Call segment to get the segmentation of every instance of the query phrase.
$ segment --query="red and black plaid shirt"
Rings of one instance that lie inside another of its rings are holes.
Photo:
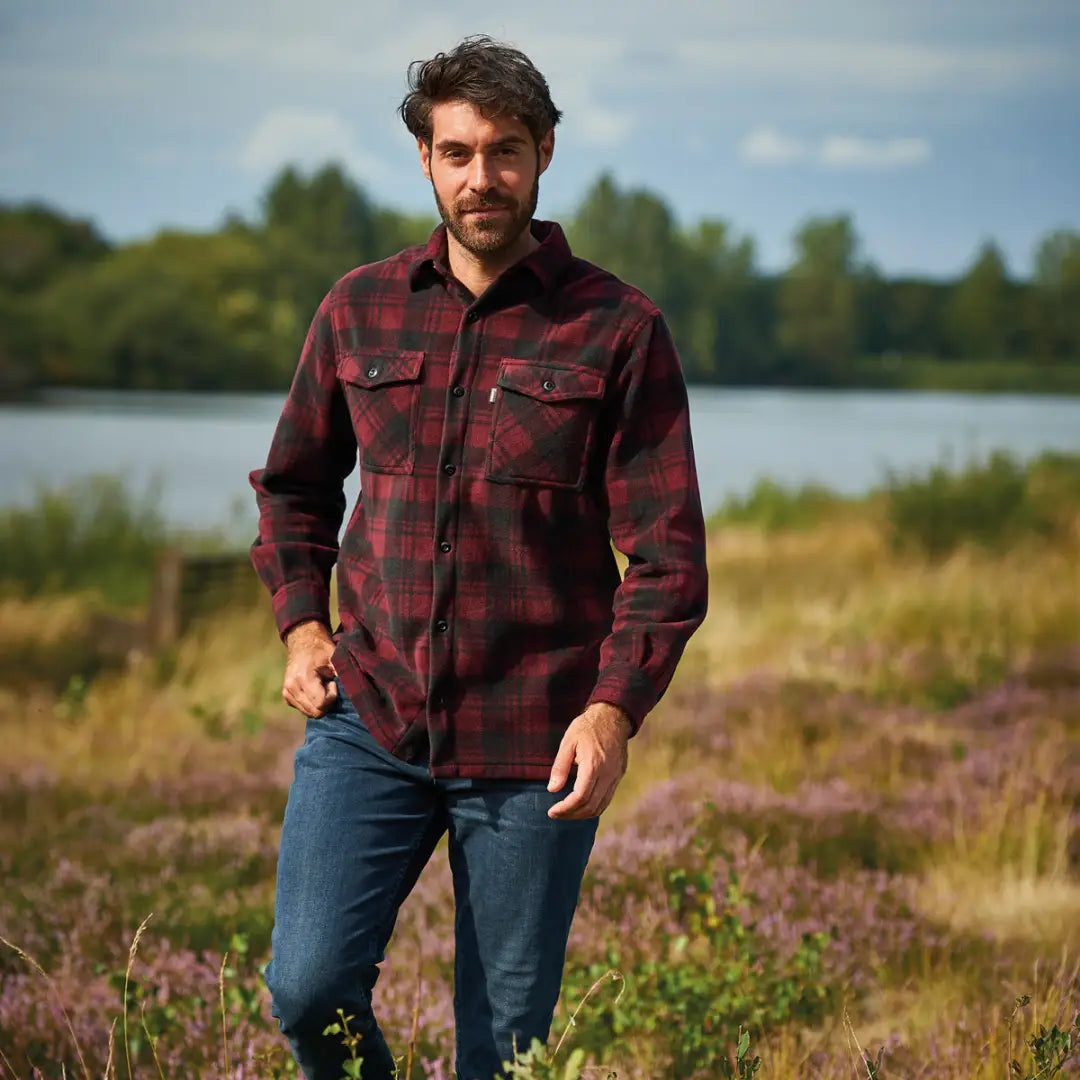
[[[407,761],[429,757],[432,776],[546,779],[563,733],[588,702],[605,701],[625,709],[636,729],[668,685],[687,640],[706,614],[705,542],[683,374],[668,329],[657,308],[640,292],[572,254],[558,224],[533,222],[539,246],[475,299],[449,272],[445,228],[437,228],[429,243],[353,271],[335,284],[315,315],[264,468],[251,473],[261,516],[252,561],[271,594],[281,635],[303,620],[329,621],[329,579],[336,562],[340,619],[334,663],[344,688],[380,744]],[[359,447],[361,492],[338,548],[345,500],[341,481],[356,465]],[[621,582],[610,541],[629,559]]]

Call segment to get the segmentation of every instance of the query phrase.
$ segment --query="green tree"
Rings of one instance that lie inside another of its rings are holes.
[[[642,290],[667,313],[674,326],[687,305],[680,288],[687,269],[681,262],[680,239],[673,215],[665,202],[645,189],[621,191],[606,173],[589,189],[567,228],[571,244],[575,252]]]
[[[980,248],[973,262],[957,284],[946,311],[947,331],[952,353],[963,358],[981,360],[1003,359],[1013,354],[1017,330],[1015,297],[1002,254],[993,242],[987,241]]]
[[[307,177],[292,167],[285,167],[269,186],[263,198],[263,218],[251,228],[259,235],[277,288],[308,320],[333,282],[356,267],[383,258],[409,245],[426,239],[434,223],[428,216],[408,216],[374,206],[365,191],[336,164],[328,164]]]
[[[928,356],[942,356],[948,351],[944,324],[944,312],[952,289],[948,284],[913,278],[901,278],[888,281],[885,338],[888,348],[905,355]]]
[[[695,335],[693,324],[701,288],[686,241],[681,234],[671,210],[663,200],[645,189],[620,190],[610,175],[604,174],[591,186],[567,227],[568,237],[575,252],[642,290],[663,312],[681,349],[689,370],[697,370],[703,359],[690,349]]]
[[[735,238],[727,222],[707,219],[687,234],[685,242],[693,275],[692,293],[694,302],[690,315],[689,352],[696,362],[690,373],[711,380],[737,384],[753,383],[768,376],[771,362],[769,338],[770,314],[766,291],[755,267],[755,246],[751,238]]]
[[[38,292],[64,273],[91,265],[109,252],[109,245],[90,222],[69,217],[39,203],[8,205],[0,203],[0,396],[43,381],[42,331],[33,301]]]
[[[255,238],[235,229],[214,234],[162,233],[149,241],[122,248],[86,271],[62,278],[39,299],[42,323],[49,328],[45,341],[45,371],[51,382],[133,388],[199,389],[257,388],[278,386],[290,376],[303,326],[287,298],[276,297],[264,250]]]
[[[891,345],[888,325],[889,305],[889,284],[876,267],[868,263],[855,274],[855,287],[857,318],[856,349],[857,355],[879,355],[889,350]]]
[[[763,285],[755,270],[753,240],[735,238],[727,222],[707,218],[688,231],[681,229],[666,202],[646,189],[621,190],[608,173],[595,180],[566,228],[574,251],[643,291],[663,310],[679,348],[689,378],[745,382],[762,377],[768,362],[768,312]]]
[[[781,280],[778,298],[777,340],[790,371],[815,383],[834,384],[841,382],[855,357],[858,332],[856,265],[857,239],[850,217],[844,215],[833,218],[811,219],[802,226],[795,237],[796,260]]]
[[[29,203],[17,206],[0,203],[0,292],[24,294],[36,291],[73,266],[93,263],[109,252],[110,246],[91,222],[69,217],[39,203]]]
[[[1036,250],[1031,295],[1032,334],[1035,352],[1042,357],[1080,362],[1080,232],[1062,229],[1050,233],[1041,240]]]
[[[305,246],[337,255],[344,255],[352,264],[346,270],[374,258],[376,211],[364,190],[347,176],[338,164],[327,164],[305,180],[294,167],[286,167],[272,183],[264,197],[264,223],[267,231],[285,230],[294,234]]]

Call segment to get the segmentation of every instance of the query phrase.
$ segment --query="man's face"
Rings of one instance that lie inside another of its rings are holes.
[[[536,208],[539,177],[549,163],[553,148],[553,132],[547,134],[537,148],[528,129],[513,116],[486,117],[468,102],[448,102],[435,106],[432,112],[432,140],[430,148],[421,140],[419,146],[422,168],[432,184],[437,207],[448,231],[463,248],[479,257],[499,254],[513,247],[528,227]]]

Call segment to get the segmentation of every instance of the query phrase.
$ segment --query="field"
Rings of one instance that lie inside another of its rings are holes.
[[[856,502],[762,486],[749,500],[727,507],[711,525],[711,609],[668,694],[631,746],[631,769],[603,822],[575,924],[552,1045],[567,1033],[554,1062],[520,1063],[517,1077],[742,1077],[995,1078],[1069,1076],[1078,1066],[1080,978],[1080,461],[1048,460],[1026,471],[1000,458],[959,476],[939,472]],[[279,702],[282,656],[265,603],[206,621],[168,653],[134,659],[121,670],[79,673],[94,592],[11,588],[0,602],[0,873],[0,1076],[270,1077],[295,1075],[271,1017],[258,971],[268,958],[277,834],[303,721]],[[451,905],[445,853],[439,852],[403,910],[377,992],[382,1026],[412,1080],[452,1076]]]

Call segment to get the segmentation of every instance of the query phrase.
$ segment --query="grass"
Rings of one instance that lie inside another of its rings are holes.
[[[942,392],[1035,393],[1080,394],[1080,363],[1035,363],[1023,360],[941,360],[928,357],[894,355],[861,359],[854,366],[849,385],[869,389],[888,389]]]
[[[591,1061],[625,1079],[722,1075],[743,1023],[763,1077],[871,1075],[850,1043],[883,1055],[879,1076],[1001,1077],[1016,1058],[1021,1077],[1036,1075],[1040,1028],[1066,1030],[1080,1003],[1080,567],[1069,461],[1046,461],[1021,471],[1025,493],[1053,487],[1060,526],[1006,529],[991,543],[968,528],[948,551],[895,542],[886,490],[858,502],[794,493],[789,514],[781,490],[715,526],[710,538],[711,606],[668,694],[632,745],[631,768],[603,822],[572,937],[556,1039],[592,986],[555,1067],[537,1057],[524,1077],[574,1077]],[[0,690],[0,871],[16,886],[0,895],[0,931],[49,971],[94,1076],[105,1070],[110,1022],[127,1014],[135,1070],[154,1075],[151,1035],[165,1075],[223,1076],[222,1011],[234,1066],[248,1058],[246,1076],[294,1076],[272,1024],[258,972],[268,953],[277,831],[302,722],[279,702],[282,653],[266,604],[204,621],[171,653],[59,686],[49,679]],[[392,1045],[404,1047],[416,1024],[414,1080],[445,1077],[451,1042],[449,871],[437,857],[403,910],[380,985],[380,1012]],[[0,957],[0,1047],[18,1076],[29,1076],[29,1063],[79,1076],[72,1040],[41,979],[11,952]],[[31,636],[57,651],[80,634],[87,596],[46,595],[0,602],[0,656]],[[988,474],[902,481],[934,515],[1016,473],[990,463]],[[150,911],[155,913],[128,973],[131,937]],[[116,1041],[112,1069],[124,1076],[124,1047]],[[417,967],[424,983],[420,1012],[415,1012]],[[230,975],[218,988],[226,949]],[[615,967],[626,987],[603,977]]]

